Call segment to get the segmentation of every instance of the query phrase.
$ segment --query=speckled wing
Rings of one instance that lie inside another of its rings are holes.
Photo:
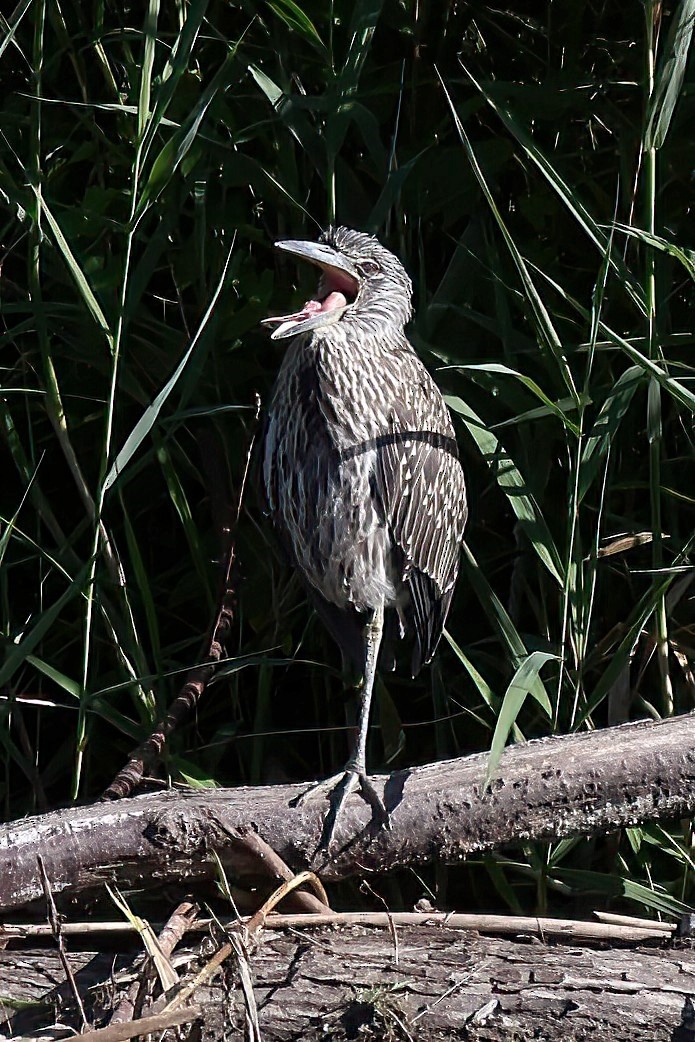
[[[400,377],[407,377],[408,394],[390,405],[393,432],[381,439],[377,457],[376,484],[393,541],[402,554],[402,579],[410,594],[410,604],[404,607],[405,621],[414,627],[416,640],[412,662],[413,675],[432,658],[444,627],[458,572],[460,548],[467,516],[465,483],[450,416],[439,389],[415,355],[408,350],[401,355]]]

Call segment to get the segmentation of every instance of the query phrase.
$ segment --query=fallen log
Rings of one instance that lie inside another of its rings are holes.
[[[487,756],[477,755],[372,778],[392,816],[390,831],[371,824],[369,807],[356,795],[345,806],[338,838],[340,849],[315,856],[327,804],[321,799],[309,800],[297,809],[289,805],[305,788],[302,784],[221,790],[156,792],[114,802],[67,808],[0,827],[0,909],[16,908],[43,895],[37,857],[41,858],[54,895],[100,886],[106,880],[140,887],[174,881],[187,883],[215,877],[215,854],[239,877],[259,875],[259,856],[252,839],[259,835],[293,871],[310,865],[327,881],[356,873],[367,874],[434,859],[451,862],[521,841],[556,839],[695,814],[695,714],[690,714],[659,722],[641,721],[590,733],[536,740],[506,749],[490,785],[484,785]]]
[[[521,934],[515,938],[483,936],[442,926],[421,925],[388,930],[351,927],[265,932],[245,963],[263,1041],[333,1038],[462,1039],[472,1042],[515,1042],[526,1037],[547,1042],[578,1042],[589,1038],[614,1042],[693,1042],[691,993],[695,987],[695,953],[691,948],[659,947],[595,949],[569,944],[545,944]],[[78,1024],[55,951],[0,951],[0,970],[5,1004],[0,1014],[3,1034],[39,1036],[44,1025]],[[91,1022],[100,1022],[138,968],[133,954],[89,951],[68,955]],[[231,962],[227,971],[196,991],[194,1000],[202,1018],[202,1040],[242,1035],[249,997],[240,985],[241,967]]]

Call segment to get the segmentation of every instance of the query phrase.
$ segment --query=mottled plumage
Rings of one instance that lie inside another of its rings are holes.
[[[344,228],[330,229],[318,244],[281,242],[280,247],[321,267],[318,298],[293,315],[284,317],[275,337],[293,337],[284,358],[269,407],[263,451],[264,481],[271,515],[291,559],[308,586],[319,611],[347,658],[367,673],[365,625],[385,612],[397,618],[401,637],[409,631],[414,639],[412,670],[415,674],[433,655],[442,632],[457,575],[459,553],[466,517],[465,487],[451,420],[440,391],[405,337],[404,327],[411,315],[411,283],[400,262],[372,236]]]

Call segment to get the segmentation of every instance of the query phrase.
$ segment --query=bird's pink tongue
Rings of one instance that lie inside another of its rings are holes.
[[[324,312],[333,310],[347,306],[347,300],[345,295],[339,291],[333,291],[320,303],[320,311]]]
[[[280,323],[301,321],[319,313],[330,311],[347,306],[347,301],[345,295],[341,292],[337,291],[333,291],[326,296],[322,301],[310,300],[305,303],[300,311],[288,315],[271,317],[264,320],[265,323],[275,322]]]

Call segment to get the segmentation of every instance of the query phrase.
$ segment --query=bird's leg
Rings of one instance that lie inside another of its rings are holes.
[[[352,754],[346,764],[345,771],[356,775],[360,782],[360,786],[369,802],[373,800],[364,793],[366,778],[366,746],[368,734],[370,712],[378,655],[382,637],[384,620],[384,610],[381,606],[375,609],[365,628],[365,660],[364,673],[358,692],[359,708],[357,726],[357,735]],[[381,805],[377,796],[377,802]]]
[[[359,788],[362,796],[371,807],[377,820],[388,825],[388,814],[379,795],[366,775],[366,748],[371,704],[379,650],[383,631],[384,610],[382,605],[373,610],[372,615],[365,627],[365,659],[362,679],[358,691],[359,706],[356,737],[351,755],[342,773],[323,782],[304,793],[297,802],[303,802],[305,798],[326,790],[330,792],[330,809],[325,821],[321,845],[325,850],[330,845],[340,813],[349,795]]]

